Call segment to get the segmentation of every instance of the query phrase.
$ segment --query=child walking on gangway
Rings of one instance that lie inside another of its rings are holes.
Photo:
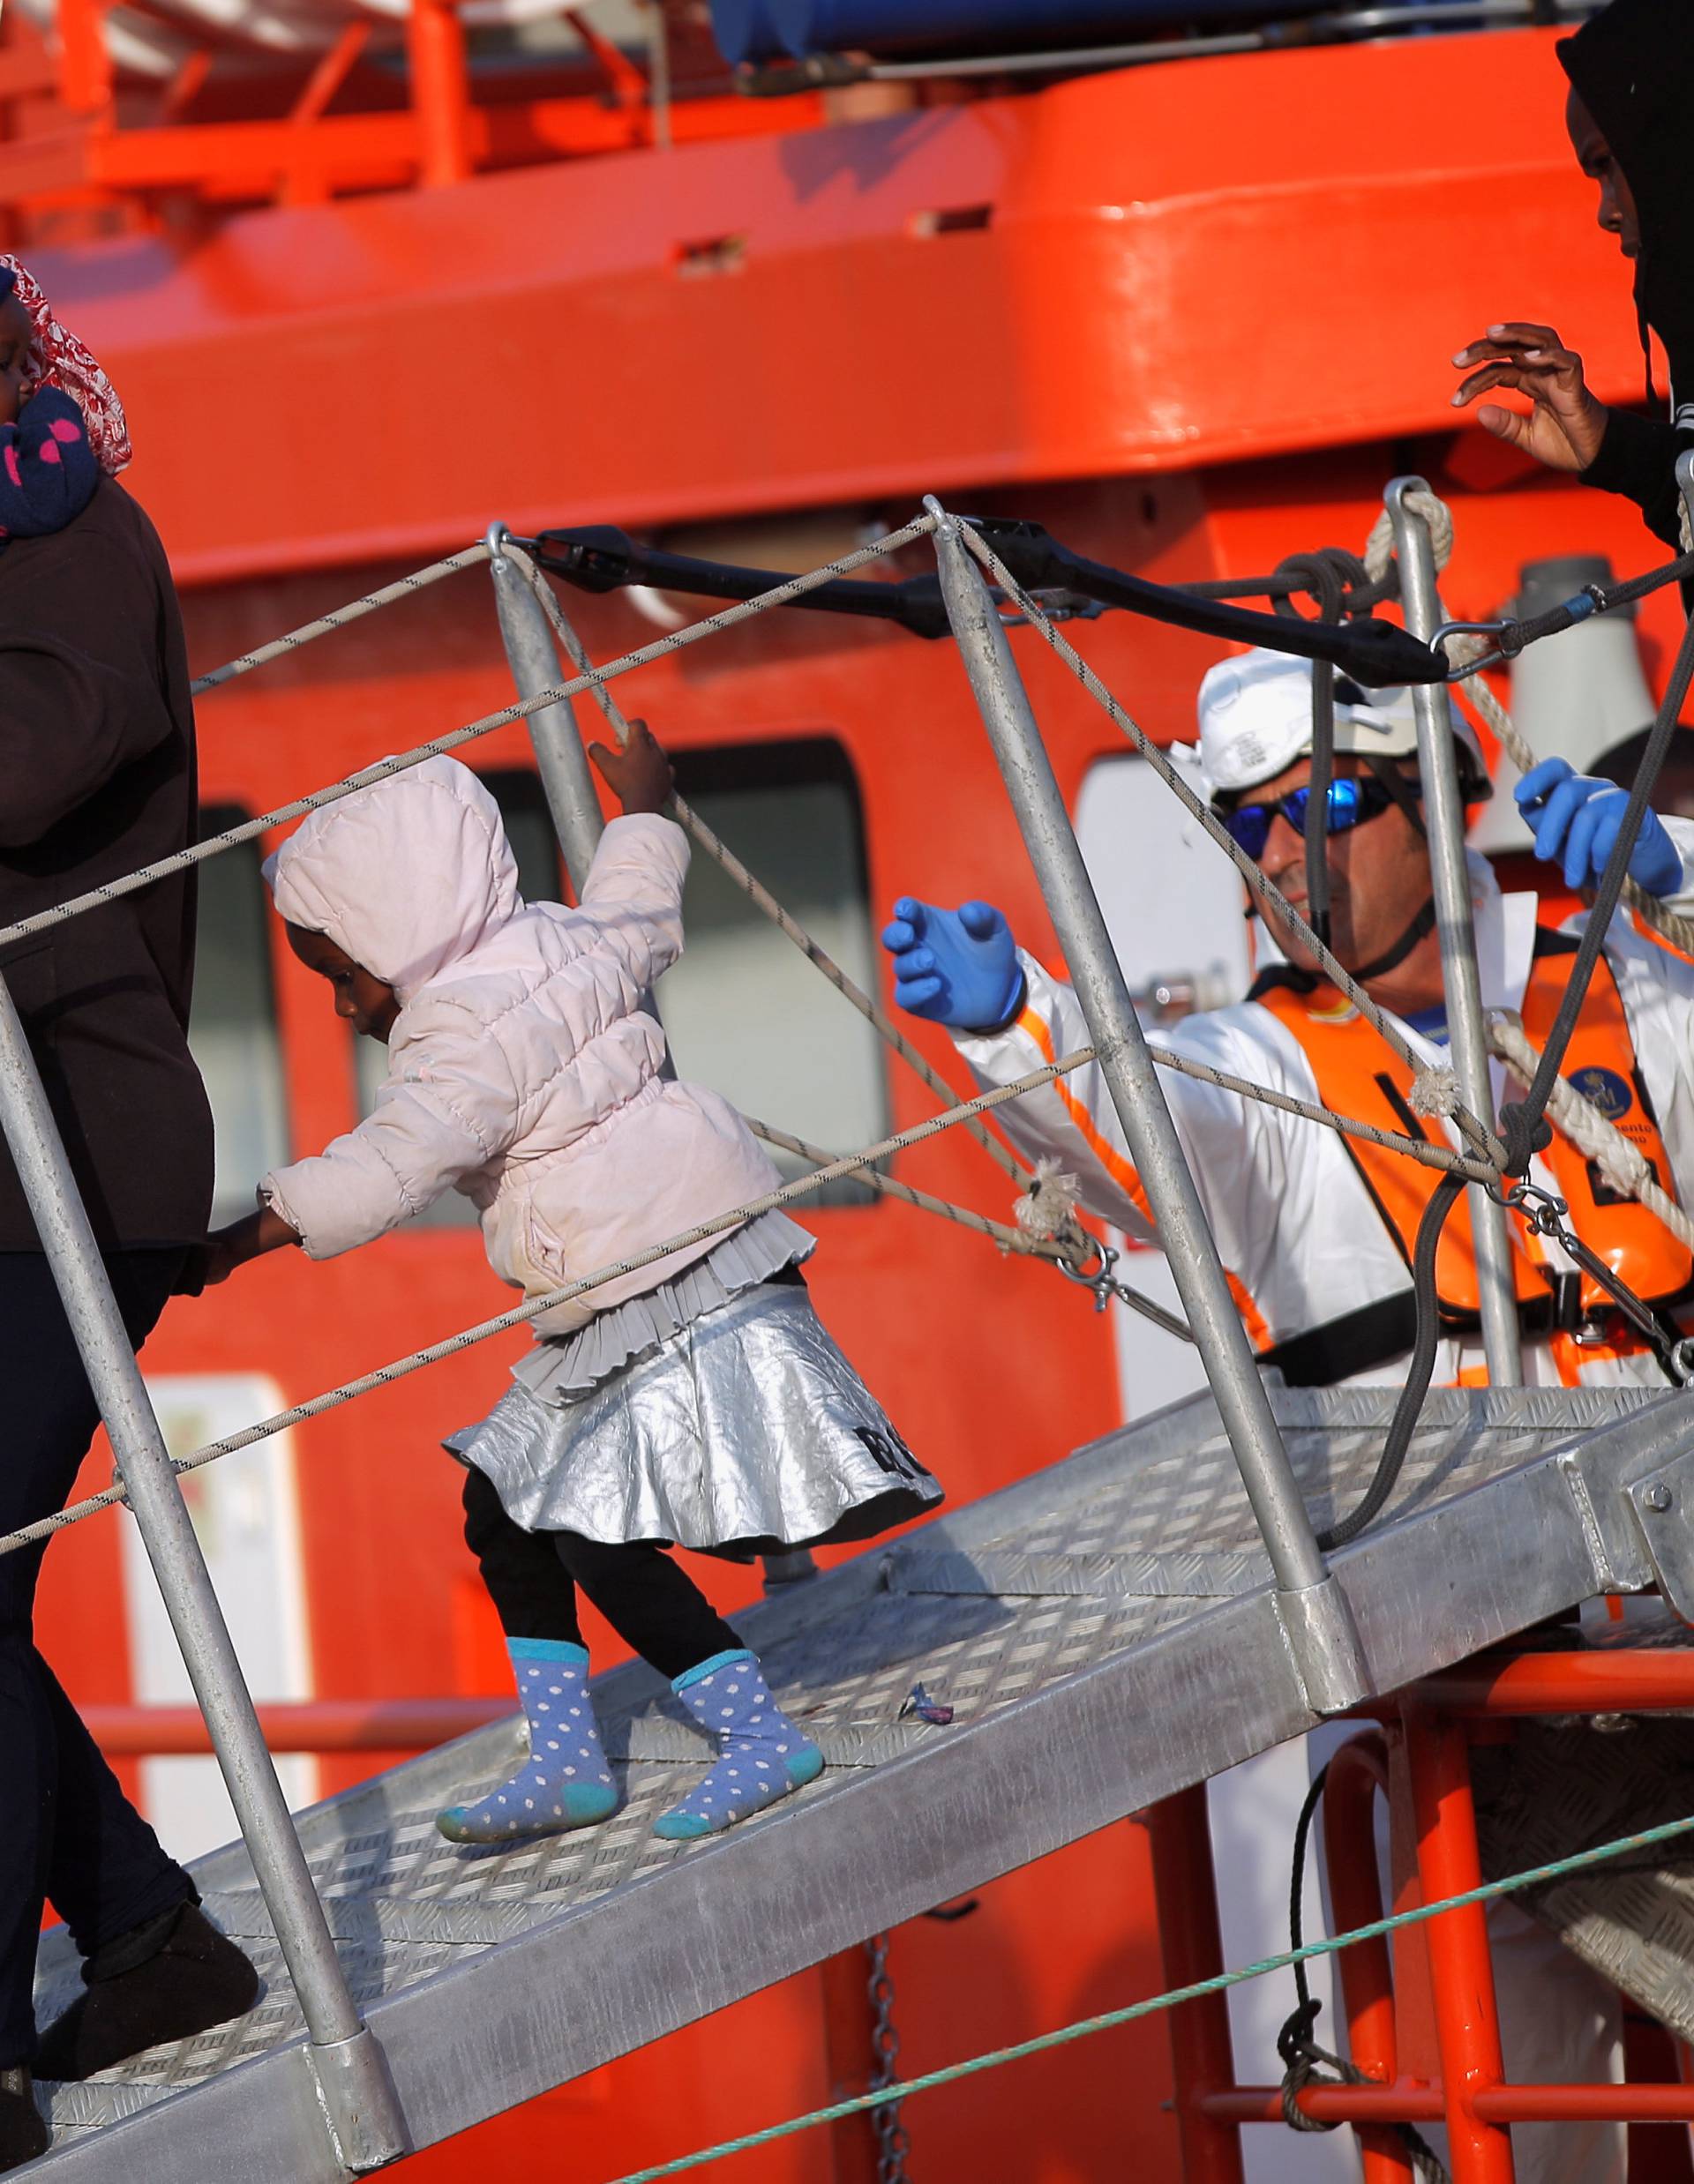
[[[476,1205],[491,1266],[509,1283],[535,1298],[762,1196],[780,1179],[738,1113],[711,1090],[664,1077],[665,1043],[646,991],[679,953],[686,837],[662,812],[673,782],[665,755],[639,722],[625,751],[592,750],[625,814],[608,824],[576,909],[523,901],[497,804],[468,768],[438,757],[311,815],[266,867],[293,953],[333,985],[338,1013],[388,1048],[389,1071],[369,1117],[321,1154],[265,1177],[258,1212],[209,1239],[206,1280],[284,1245],[325,1259],[377,1238],[456,1187]],[[687,1840],[743,1820],[817,1776],[822,1756],[772,1698],[759,1664],[667,1551],[671,1544],[735,1558],[872,1536],[934,1507],[941,1495],[813,1313],[800,1268],[815,1239],[774,1210],[551,1309],[492,1412],[446,1444],[466,1464],[466,1535],[501,1619],[530,1737],[528,1763],[481,1802],[442,1813],[437,1824],[453,1840],[491,1843],[594,1824],[615,1811],[618,1798],[594,1720],[575,1598],[578,1588],[671,1687],[719,1754],[702,1781],[655,1824],[661,1836]]]

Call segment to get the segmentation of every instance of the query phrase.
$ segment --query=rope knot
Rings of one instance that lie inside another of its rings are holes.
[[[1315,2118],[1299,2106],[1300,2096],[1311,2083],[1355,2082],[1359,2075],[1350,2066],[1315,2045],[1312,2035],[1323,2003],[1309,1996],[1296,2008],[1277,2034],[1277,2050],[1285,2068],[1279,2093],[1285,2122],[1293,2129],[1305,2133],[1324,2133],[1338,2128],[1337,2122]],[[1335,2073],[1334,2077],[1320,2075],[1321,2066]]]
[[[1022,1233],[1041,1242],[1059,1239],[1073,1224],[1078,1185],[1077,1178],[1062,1171],[1056,1158],[1048,1157],[1039,1160],[1026,1189],[1016,1204],[1015,1223]]]
[[[1460,1102],[1460,1088],[1456,1070],[1450,1066],[1432,1066],[1420,1070],[1414,1078],[1408,1095],[1409,1103],[1416,1113],[1434,1118],[1450,1117],[1456,1112]]]
[[[1502,1106],[1499,1118],[1500,1134],[1506,1151],[1505,1172],[1519,1178],[1526,1175],[1533,1157],[1552,1143],[1553,1129],[1543,1115],[1532,1118],[1524,1103],[1511,1102]]]

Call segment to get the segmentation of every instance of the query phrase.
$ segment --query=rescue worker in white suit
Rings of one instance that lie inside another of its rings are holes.
[[[1412,1242],[1439,1171],[1172,1072],[1161,1085],[1257,1355],[1293,1385],[1398,1384],[1414,1336]],[[1443,986],[1408,692],[1365,692],[1338,680],[1333,782],[1328,798],[1330,946],[1428,1065],[1448,1059]],[[1373,1028],[1315,971],[1308,948],[1266,915],[1278,954],[1242,1004],[1197,1014],[1158,1032],[1160,1043],[1240,1077],[1413,1135],[1436,1127],[1412,1112],[1409,1073]],[[1639,1148],[1684,1205],[1694,1205],[1694,966],[1615,919],[1563,1070]],[[979,1082],[1000,1085],[1091,1042],[1075,993],[1016,945],[1001,913],[979,901],[951,911],[904,897],[883,934],[903,1008],[948,1026]],[[1278,654],[1251,653],[1213,667],[1199,692],[1200,758],[1214,810],[1302,916],[1306,896],[1304,822],[1311,748],[1311,668]],[[1520,2081],[1622,2077],[1617,1997],[1511,1909],[1495,1922],[1506,2068]],[[1525,1380],[1538,1385],[1667,1383],[1654,1355],[1590,1278],[1513,1219]],[[1091,1064],[999,1111],[1021,1149],[1076,1177],[1084,1208],[1144,1243],[1158,1241],[1102,1074]],[[1472,890],[1484,1007],[1518,1012],[1537,1047],[1543,1043],[1574,958],[1578,920],[1559,931],[1538,924],[1534,894],[1503,895],[1486,861],[1472,856]],[[1652,1215],[1610,1191],[1583,1155],[1557,1134],[1531,1174],[1569,1202],[1571,1223],[1640,1295],[1672,1310],[1694,1296],[1694,1260]],[[1517,789],[1541,857],[1558,860],[1571,888],[1596,879],[1619,829],[1625,792],[1549,759]],[[1435,1385],[1485,1380],[1468,1217],[1463,1200],[1447,1222],[1438,1268],[1443,1326]],[[1625,2152],[1621,2126],[1517,2126],[1519,2175],[1540,2184],[1621,2184]],[[1694,827],[1649,814],[1630,861],[1635,879],[1679,906],[1694,894]],[[1453,715],[1466,800],[1490,793],[1479,746]]]

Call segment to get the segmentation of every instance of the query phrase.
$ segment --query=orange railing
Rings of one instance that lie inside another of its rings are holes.
[[[512,1699],[435,1696],[379,1700],[332,1700],[258,1705],[257,1711],[266,1744],[273,1753],[308,1754],[424,1751],[515,1714]],[[92,1704],[79,1709],[96,1742],[110,1758],[206,1754],[213,1750],[204,1719],[198,1707]]]
[[[1359,2127],[1366,2184],[1413,2184],[1410,2155],[1388,2126],[1445,2121],[1453,2184],[1513,2184],[1510,2124],[1538,2121],[1694,2122],[1694,2083],[1518,2083],[1506,2081],[1485,1911],[1475,1904],[1396,1933],[1392,1952],[1379,1940],[1341,1951],[1338,1965],[1349,2055],[1370,2083],[1308,2087],[1297,2105],[1314,2120]],[[1395,1831],[1410,1827],[1390,1864],[1416,1876],[1407,1902],[1435,1900],[1476,1888],[1481,1877],[1468,1759],[1473,1740],[1499,1739],[1511,1717],[1694,1710],[1694,1653],[1622,1649],[1608,1652],[1493,1653],[1426,1680],[1383,1709],[1383,1727],[1363,1733],[1333,1757],[1323,1800],[1327,1861],[1337,1930],[1346,1932],[1382,1918],[1373,1806],[1396,1770]],[[1181,2006],[1171,2020],[1187,2184],[1241,2184],[1241,2126],[1284,2123],[1280,2089],[1235,2083],[1225,1998],[1217,1994]],[[1149,1815],[1166,1982],[1200,1982],[1223,1971],[1203,1787],[1169,1799]]]
[[[243,56],[239,69],[208,24],[166,80],[126,80],[114,63],[106,36],[107,0],[57,0],[54,29],[46,34],[15,8],[0,9],[0,213],[26,208],[86,216],[117,208],[146,220],[168,197],[191,194],[213,204],[312,203],[349,192],[459,183],[478,171],[564,158],[814,126],[823,115],[817,93],[776,101],[742,98],[708,47],[693,44],[690,71],[676,80],[604,38],[578,10],[560,11],[581,41],[574,54],[536,57],[533,65],[477,71],[453,0],[412,0],[401,71],[374,52],[371,19],[355,19],[317,55]]]

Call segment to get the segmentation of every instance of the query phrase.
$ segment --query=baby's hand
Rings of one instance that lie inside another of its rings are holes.
[[[641,720],[632,720],[627,746],[617,751],[597,742],[589,746],[589,756],[620,802],[625,813],[661,813],[674,791],[674,775],[669,759]]]
[[[240,1267],[276,1249],[301,1242],[298,1233],[267,1204],[246,1217],[210,1234],[204,1243],[191,1248],[175,1286],[175,1294],[198,1296],[206,1288],[221,1283]]]

